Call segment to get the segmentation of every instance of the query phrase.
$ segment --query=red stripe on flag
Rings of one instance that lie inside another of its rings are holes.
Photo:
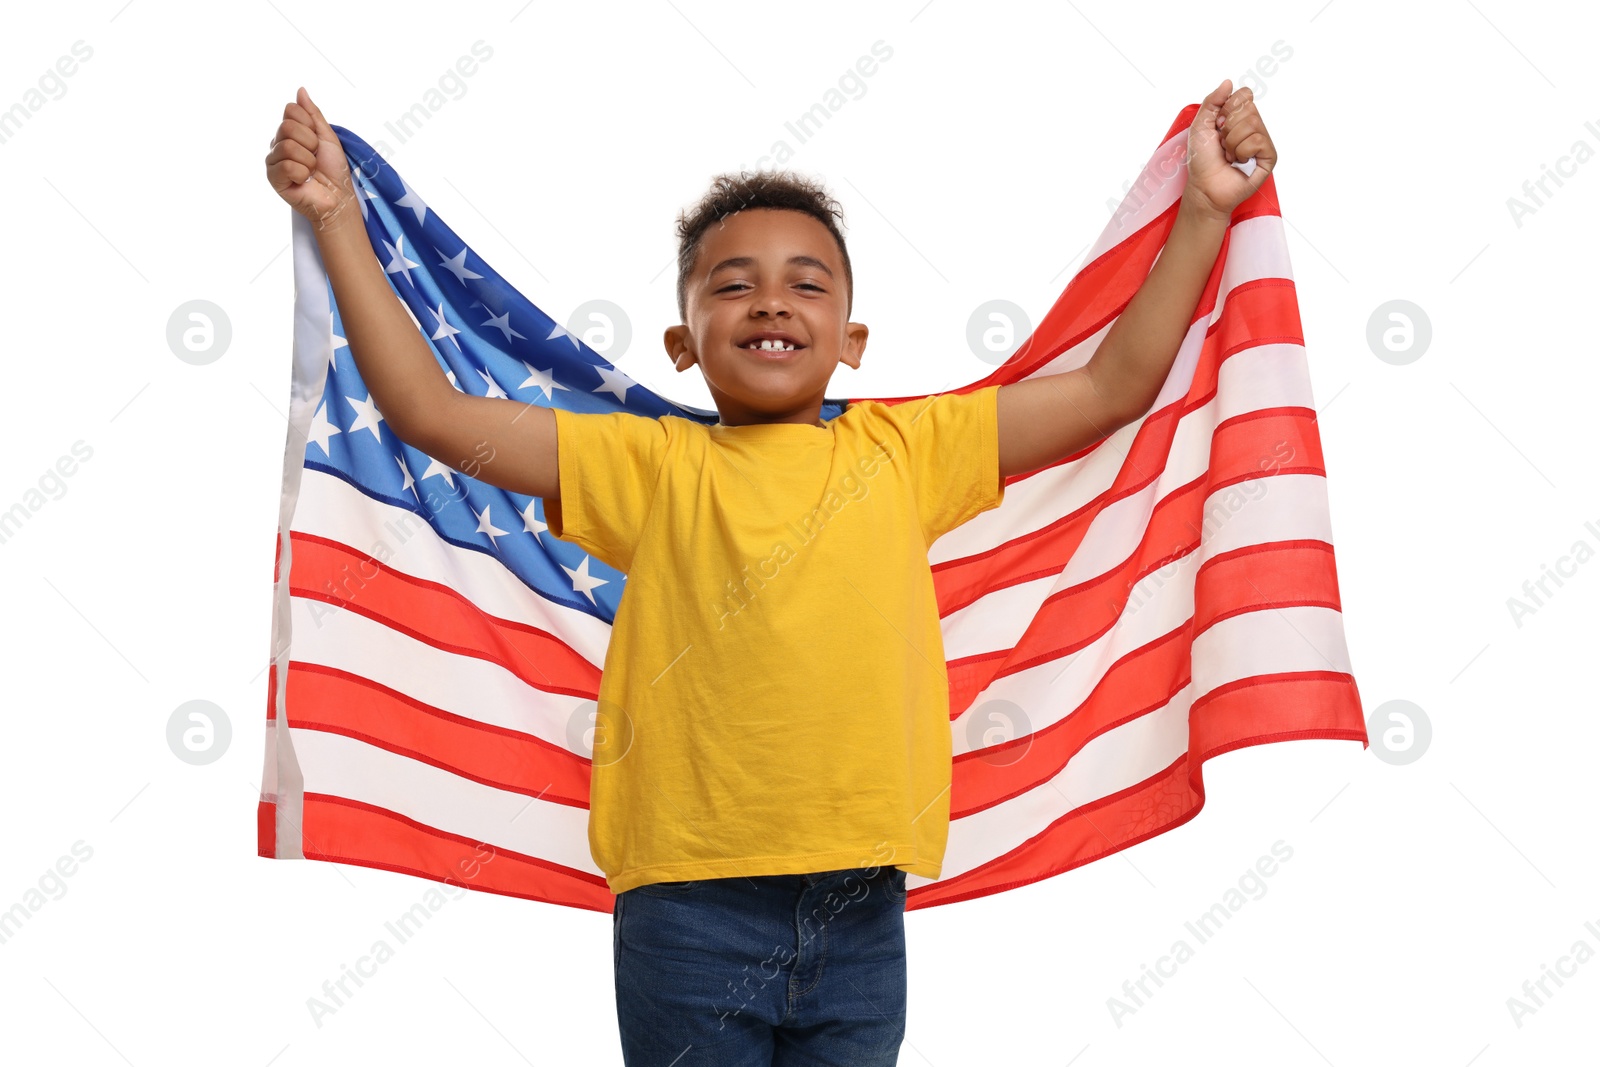
[[[276,805],[273,801],[260,800],[257,807],[258,855],[267,858],[276,858],[275,820],[276,814]]]
[[[1006,363],[984,378],[953,391],[968,392],[991,384],[1020,381],[1091,336],[1121,314],[1143,283],[1175,224],[1182,200],[1172,203],[1163,213],[1080,269],[1028,339]],[[1251,219],[1280,215],[1274,181],[1271,176],[1253,196],[1235,209],[1191,322],[1212,313],[1235,224]],[[876,399],[888,404],[921,398],[919,396]]]
[[[1205,760],[1240,747],[1300,739],[1360,740],[1366,746],[1366,733],[1355,683],[1347,676],[1296,675],[1274,679],[1255,679],[1210,702],[1197,731],[1191,712],[1191,750],[1153,778],[1076,809],[1021,846],[971,871],[913,889],[908,895],[907,910],[964,900],[1028,884],[1083,865],[1183,824],[1198,814],[1206,801],[1201,768]]]
[[[267,719],[270,725],[276,718],[277,672],[277,663],[269,660],[269,664],[267,668],[268,679],[267,696]],[[274,650],[276,654],[280,650]]]
[[[948,667],[951,718],[957,716],[1003,671],[1009,673],[1066,655],[1097,639],[1122,616],[1134,585],[1172,560],[1198,550],[1206,517],[1203,511],[1207,497],[1218,488],[1254,476],[1267,494],[1273,477],[1294,474],[1322,474],[1320,449],[1311,448],[1299,435],[1312,421],[1302,409],[1286,409],[1277,413],[1227,422],[1213,438],[1215,463],[1211,471],[1169,494],[1156,504],[1136,550],[1126,559],[1091,580],[1053,594],[1045,601],[1015,648],[950,660]],[[1118,484],[1058,523],[981,556],[968,557],[935,570],[941,615],[967,605],[954,598],[1012,584],[996,576],[1014,574],[1018,582],[1061,574],[1101,508],[1143,486]],[[1284,573],[1285,585],[1308,580],[1337,606],[1336,579],[1330,546],[1317,542],[1327,557],[1283,557],[1286,563],[1307,569]],[[1262,478],[1261,457],[1278,454],[1278,442],[1296,440],[1312,462],[1275,468],[1273,474]],[[1214,620],[1215,605],[1197,590],[1198,633]],[[1137,459],[1147,446],[1136,443],[1121,472],[1140,470]],[[1149,445],[1154,462],[1164,447],[1157,441]],[[1273,550],[1281,546],[1269,543],[1260,550]],[[1220,557],[1208,561],[1207,568],[1218,564]],[[1160,473],[1146,465],[1152,479]]]
[[[1331,547],[1322,542],[1282,542],[1240,550],[1208,561],[1196,575],[1197,613],[1188,624],[1121,657],[1103,673],[1090,696],[1078,708],[1060,709],[1058,721],[1005,743],[957,755],[952,767],[951,818],[979,811],[1038,786],[1058,774],[1084,745],[1101,733],[1163,706],[1189,682],[1189,656],[1193,639],[1215,621],[1243,612],[1274,607],[1309,605],[1338,608]],[[1004,675],[1055,659],[1097,640],[1111,624],[1101,622],[1112,610],[1105,599],[1126,600],[1120,583],[1095,582],[1082,585],[1046,601],[1032,630],[1049,652],[1005,664]],[[1279,592],[1293,590],[1292,600],[1279,599]],[[1353,692],[1353,680],[1343,675]]]
[[[399,872],[489,892],[605,912],[611,911],[615,898],[602,877],[439,830],[383,808],[342,797],[308,792],[304,793],[304,857]]]
[[[1280,336],[1260,343],[1299,343],[1299,322],[1292,285],[1287,285],[1246,283],[1236,288],[1204,342],[1188,395],[1145,418],[1111,487],[1071,515],[983,553],[934,565],[933,574],[941,618],[993,589],[1061,573],[1089,525],[1104,506],[1143,488],[1164,471],[1179,417],[1208,403],[1216,394],[1218,369],[1223,360],[1250,345],[1238,340],[1243,332],[1270,328]],[[1315,414],[1304,408],[1276,408],[1225,422],[1214,432],[1209,487],[1214,490],[1233,481],[1260,475],[1269,465],[1275,473],[1323,473],[1321,447],[1316,445]],[[1007,486],[1034,476],[1046,467],[1009,480]]]
[[[492,787],[587,809],[589,801],[591,761],[529,734],[465,718],[432,706],[359,675],[323,665],[292,660],[288,672],[289,721],[292,726],[345,735]]]
[[[442,650],[483,659],[505,668],[524,682],[543,691],[596,699],[601,671],[553,634],[532,626],[492,616],[446,585],[408,575],[338,541],[294,530],[290,580],[291,594],[356,612]],[[508,582],[519,580],[507,571]]]

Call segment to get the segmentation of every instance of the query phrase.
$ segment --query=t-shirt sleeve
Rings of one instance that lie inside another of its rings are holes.
[[[875,405],[878,417],[900,441],[916,492],[921,523],[928,544],[975,516],[1000,505],[1004,498],[1004,482],[1000,473],[998,435],[998,384],[962,393],[945,393],[892,405]]]
[[[560,497],[544,499],[545,522],[553,536],[577,545],[617,570],[625,572],[630,568],[637,542],[655,496],[670,437],[664,418],[653,418],[629,412],[582,413],[555,407]]]

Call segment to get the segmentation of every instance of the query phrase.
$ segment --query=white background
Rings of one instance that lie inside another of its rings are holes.
[[[93,853],[0,949],[0,1041],[8,1061],[92,1064],[620,1063],[609,961],[611,916],[478,893],[452,901],[319,1028],[306,1003],[434,884],[380,871],[254,855],[273,557],[291,344],[290,211],[266,184],[263,161],[284,106],[303,83],[331,119],[377,145],[435,211],[515,286],[557,317],[596,297],[627,309],[635,340],[618,365],[673,400],[709,407],[699,376],[672,372],[658,338],[675,321],[672,221],[718,171],[756,164],[780,138],[843,202],[857,285],[855,317],[873,329],[862,370],[836,375],[830,396],[935,392],[988,374],[963,341],[970,309],[995,296],[1047,310],[1180,109],[1286,44],[1293,55],[1250,85],[1282,157],[1277,174],[1326,454],[1345,626],[1366,711],[1405,698],[1430,717],[1433,743],[1417,762],[1393,767],[1353,742],[1303,741],[1236,751],[1206,765],[1207,806],[1187,825],[1101,861],[1017,891],[908,914],[911,1007],[902,1064],[1399,1063],[1478,1065],[1593,1060],[1600,959],[1583,964],[1518,1026],[1506,1002],[1581,941],[1600,952],[1600,868],[1594,853],[1600,502],[1594,478],[1595,339],[1577,315],[1593,296],[1599,160],[1580,163],[1519,226],[1506,202],[1581,141],[1600,150],[1594,16],[1568,23],[1576,5],[1476,3],[1075,4],[646,2],[620,8],[543,3],[109,3],[13,10],[0,45],[0,109],[18,103],[79,39],[94,51],[0,147],[5,206],[6,389],[0,511],[20,501],[79,439],[94,453],[0,550],[6,685],[0,911],[20,901],[78,840]],[[1120,1026],[1107,1005],[1281,839],[1294,850],[1266,887]],[[199,697],[226,709],[234,739],[217,763],[190,767],[168,751],[164,728],[175,706]],[[165,339],[172,309],[196,298],[224,308],[234,332],[226,355],[206,367],[180,362]],[[1404,367],[1379,360],[1366,342],[1369,315],[1389,299],[1413,300],[1432,321],[1432,345]],[[894,54],[804,145],[785,129],[881,39]],[[481,39],[494,53],[406,144],[385,130]],[[1535,605],[1522,588],[1564,559],[1568,575]]]

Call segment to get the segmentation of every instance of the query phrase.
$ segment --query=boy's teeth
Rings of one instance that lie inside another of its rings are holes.
[[[772,340],[761,340],[763,341],[753,342],[746,346],[753,349],[772,350],[793,350],[795,346],[793,344]]]

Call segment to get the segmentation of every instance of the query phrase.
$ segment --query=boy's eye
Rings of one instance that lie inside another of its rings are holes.
[[[719,293],[725,292],[744,285],[744,283],[735,282],[716,291]],[[801,283],[800,287],[813,289],[820,292],[824,291],[821,287],[811,283]]]

